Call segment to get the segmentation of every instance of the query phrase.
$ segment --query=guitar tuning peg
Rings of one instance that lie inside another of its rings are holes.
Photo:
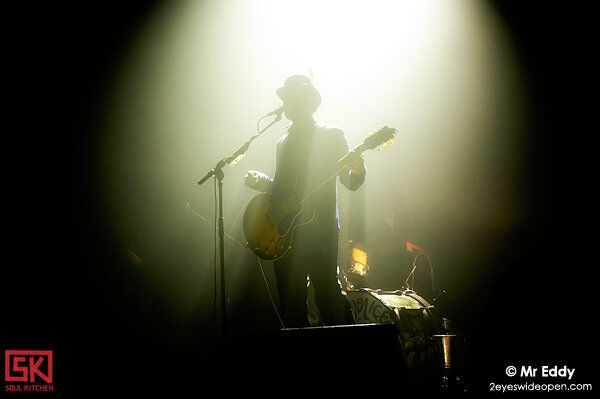
[[[372,136],[372,133],[369,133],[368,136]]]
[[[390,145],[393,145],[395,143],[391,140],[389,141]]]
[[[383,145],[384,148],[387,148],[387,144],[385,142]]]
[[[383,150],[379,147],[377,147],[378,152],[379,151],[381,151]]]

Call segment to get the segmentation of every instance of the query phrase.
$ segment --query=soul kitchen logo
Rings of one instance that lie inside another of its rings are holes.
[[[5,385],[3,391],[54,391],[53,378],[53,352],[50,350],[5,350],[4,366],[5,365],[4,375]]]

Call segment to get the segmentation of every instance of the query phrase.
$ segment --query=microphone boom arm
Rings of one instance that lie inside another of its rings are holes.
[[[207,180],[214,175],[225,166],[229,164],[231,166],[235,165],[240,160],[245,156],[248,149],[250,145],[254,140],[260,136],[275,123],[281,120],[281,113],[279,113],[273,121],[268,125],[253,136],[247,141],[237,150],[230,156],[219,161],[212,170],[209,171],[203,178],[198,181],[198,185],[201,185]]]

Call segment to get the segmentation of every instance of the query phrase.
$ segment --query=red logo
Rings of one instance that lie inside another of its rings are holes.
[[[53,380],[53,352],[50,350],[5,350],[5,382],[43,383],[52,384]]]

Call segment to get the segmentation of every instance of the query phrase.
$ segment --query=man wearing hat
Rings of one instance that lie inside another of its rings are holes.
[[[307,277],[314,288],[315,298],[322,322],[327,325],[353,323],[350,307],[340,289],[337,274],[337,260],[339,227],[337,207],[337,192],[336,179],[331,179],[304,203],[304,209],[310,213],[315,209],[318,215],[315,221],[295,230],[291,253],[283,259],[273,262],[280,299],[282,318],[286,327],[303,327],[309,325],[307,314]],[[340,128],[331,126],[315,121],[313,115],[321,103],[321,96],[310,78],[303,75],[292,75],[276,93],[283,101],[285,116],[292,122],[287,131],[277,142],[275,175],[273,179],[257,171],[249,171],[246,175],[246,185],[251,188],[285,197],[291,193],[306,194],[307,183],[312,183],[332,169],[337,161],[349,152],[349,147],[344,131]],[[352,152],[349,156],[349,166],[338,174],[340,182],[351,191],[358,189],[365,179],[366,173],[363,156]]]

